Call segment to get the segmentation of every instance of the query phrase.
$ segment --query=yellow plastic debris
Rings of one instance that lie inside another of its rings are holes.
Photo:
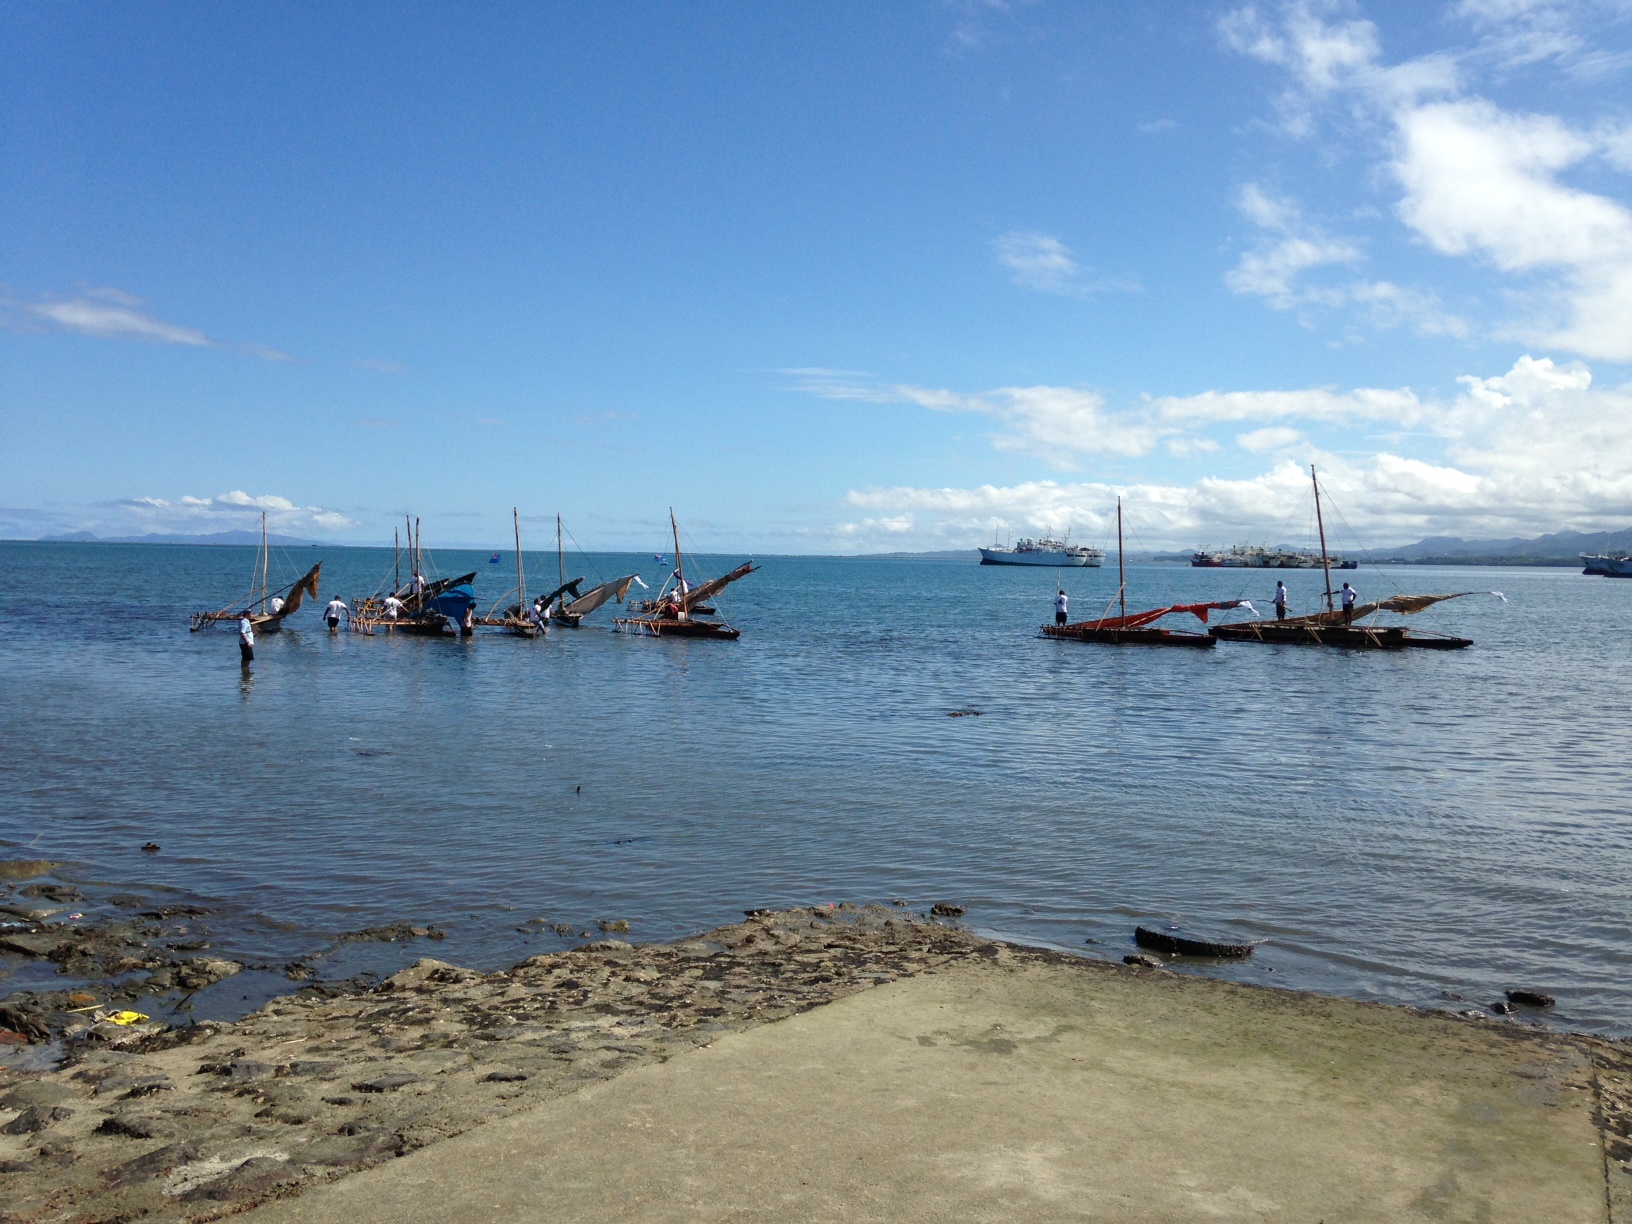
[[[147,1021],[150,1017],[141,1013],[127,1010],[118,1012],[106,1017],[108,1021],[120,1026],[128,1026]]]

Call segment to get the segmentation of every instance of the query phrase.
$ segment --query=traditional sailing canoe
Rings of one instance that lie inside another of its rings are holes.
[[[676,518],[670,507],[671,527],[675,545],[676,567],[672,576],[673,588],[666,582],[656,598],[635,604],[636,616],[616,619],[615,626],[619,631],[657,637],[710,638],[736,641],[741,632],[723,621],[704,620],[699,617],[714,614],[706,601],[729,585],[757,569],[748,561],[726,574],[693,588],[685,580]]]
[[[1179,604],[1128,614],[1126,606],[1126,585],[1121,500],[1119,496],[1117,505],[1118,525],[1118,558],[1120,615],[1061,625],[1043,625],[1040,632],[1046,637],[1114,645],[1168,646],[1206,649],[1216,647],[1216,640],[1207,634],[1151,627],[1156,621],[1172,613],[1191,613],[1205,624],[1211,610],[1236,608],[1247,602],[1242,600]]]
[[[1374,650],[1426,649],[1455,650],[1472,646],[1472,640],[1444,634],[1411,630],[1401,626],[1354,623],[1383,610],[1409,616],[1441,602],[1484,592],[1463,592],[1433,595],[1400,595],[1358,606],[1346,613],[1335,606],[1330,575],[1331,563],[1326,544],[1318,478],[1313,464],[1310,468],[1323,566],[1326,574],[1324,611],[1304,617],[1217,625],[1208,633],[1219,640]],[[1506,602],[1500,592],[1489,592]]]
[[[269,542],[266,513],[262,512],[262,540],[255,568],[255,576],[259,581],[244,598],[221,610],[194,612],[190,619],[190,631],[196,632],[210,625],[224,623],[233,628],[247,614],[254,630],[263,633],[279,631],[282,621],[299,609],[306,595],[318,597],[321,562],[313,566],[305,575],[288,585],[274,590],[269,587]]]

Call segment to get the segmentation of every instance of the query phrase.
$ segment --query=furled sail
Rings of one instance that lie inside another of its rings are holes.
[[[1382,611],[1392,612],[1404,615],[1413,615],[1444,601],[1473,595],[1490,594],[1506,602],[1506,597],[1499,591],[1465,591],[1456,593],[1425,595],[1397,595],[1379,601],[1357,605],[1353,611],[1353,618],[1358,619]],[[1341,609],[1297,618],[1288,618],[1288,623],[1295,621],[1307,623],[1339,623],[1344,619]]]
[[[631,574],[599,585],[565,606],[562,610],[567,617],[581,617],[599,608],[610,599],[615,598],[619,603],[623,601],[630,587],[635,581],[636,575]]]
[[[681,598],[676,600],[688,611],[705,601],[728,585],[752,572],[757,568],[750,562],[745,562],[739,567],[720,577],[701,584],[691,589]]]
[[[313,599],[318,597],[321,562],[312,567],[305,576],[293,585],[283,606],[276,615],[281,619],[293,614],[301,605],[304,596],[309,594]]]

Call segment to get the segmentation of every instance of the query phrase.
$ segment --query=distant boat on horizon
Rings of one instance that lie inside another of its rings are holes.
[[[1103,563],[1105,554],[1102,550],[1084,546],[1073,546],[1067,542],[1046,538],[1022,538],[1012,547],[994,545],[979,548],[982,565],[1009,565],[1058,567],[1100,567]]]

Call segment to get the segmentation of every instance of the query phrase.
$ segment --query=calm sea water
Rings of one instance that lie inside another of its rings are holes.
[[[444,926],[446,943],[374,949],[376,969],[423,954],[495,968],[564,941],[525,922],[537,916],[589,931],[597,919],[627,919],[636,939],[665,939],[736,919],[744,908],[855,900],[956,901],[980,931],[1119,959],[1137,922],[1265,943],[1248,963],[1197,972],[1431,1007],[1488,1003],[1513,984],[1557,993],[1557,1024],[1632,1034],[1632,736],[1624,694],[1632,663],[1632,585],[1556,570],[1398,568],[1353,574],[1363,594],[1497,588],[1507,594],[1443,604],[1412,623],[1476,638],[1468,652],[1355,653],[1224,643],[1212,652],[1121,649],[1040,640],[1056,572],[928,561],[770,558],[723,601],[739,643],[656,641],[611,633],[609,612],[542,641],[328,636],[314,607],[259,643],[252,673],[241,674],[232,632],[188,633],[189,610],[225,603],[248,585],[253,549],[0,543],[0,854],[70,859],[80,879],[163,885],[221,908],[217,947],[251,959],[287,960],[344,931],[405,919]],[[1140,565],[1130,568],[1131,605],[1249,595],[1266,608],[1276,574]],[[324,595],[369,593],[390,569],[391,550],[297,549],[273,560],[291,576],[322,555]],[[441,575],[477,568],[484,606],[511,583],[512,555],[438,553]],[[1076,616],[1098,612],[1116,588],[1115,568],[1066,573]],[[637,567],[654,587],[662,570],[649,556],[577,558],[592,581]],[[1319,573],[1292,572],[1293,602],[1312,605]],[[529,566],[554,577],[553,554]],[[742,558],[709,558],[716,574]]]

